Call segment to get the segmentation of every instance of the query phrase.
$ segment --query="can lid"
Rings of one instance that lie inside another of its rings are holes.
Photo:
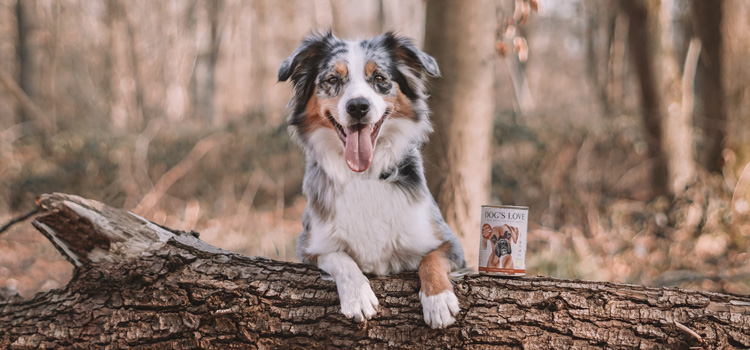
[[[512,209],[527,210],[530,208],[526,206],[501,205],[482,205],[482,208],[495,208]]]

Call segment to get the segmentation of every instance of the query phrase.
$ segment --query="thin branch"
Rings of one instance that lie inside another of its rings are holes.
[[[0,234],[7,230],[12,226],[17,223],[25,220],[37,213],[38,213],[39,208],[35,206],[32,210],[20,216],[16,217],[12,219],[1,227],[0,228]]]
[[[23,90],[4,70],[0,69],[0,82],[6,89],[19,103],[25,112],[31,115],[39,126],[45,130],[49,127],[48,122],[48,118]]]
[[[218,133],[209,136],[199,141],[187,155],[177,164],[168,171],[158,180],[153,189],[149,191],[132,211],[138,214],[144,214],[151,210],[159,201],[173,184],[188,173],[194,166],[207,152],[215,147],[226,134],[224,133]]]
[[[676,321],[673,321],[675,326],[689,334],[694,337],[701,343],[703,343],[703,340],[701,336],[691,329],[684,325]]]

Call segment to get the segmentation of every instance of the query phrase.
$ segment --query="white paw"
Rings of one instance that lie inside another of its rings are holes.
[[[426,296],[421,292],[419,293],[425,321],[431,328],[444,328],[452,325],[455,321],[454,317],[460,310],[457,298],[453,291],[448,289],[438,294],[430,296]]]
[[[348,318],[353,318],[355,322],[361,322],[370,318],[376,314],[379,303],[377,298],[371,288],[368,279],[362,275],[350,280],[337,282],[337,288],[341,305],[341,312]]]

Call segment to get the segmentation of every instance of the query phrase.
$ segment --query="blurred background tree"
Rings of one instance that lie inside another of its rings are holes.
[[[490,147],[492,134],[494,67],[495,46],[497,23],[494,0],[464,2],[448,0],[429,0],[426,7],[426,25],[424,50],[439,62],[442,77],[433,81],[432,95],[429,100],[435,131],[425,151],[426,161],[425,171],[430,189],[441,210],[446,221],[462,239],[466,259],[470,266],[478,266],[479,236],[476,229],[480,226],[479,207],[489,202],[490,164]]]
[[[73,193],[136,211],[150,220],[179,229],[199,231],[209,243],[245,254],[292,260],[304,199],[300,194],[304,160],[298,148],[290,143],[284,123],[291,87],[275,83],[278,66],[310,31],[331,28],[337,36],[362,39],[394,28],[438,58],[444,78],[432,80],[435,132],[427,149],[430,184],[448,218],[465,241],[466,250],[475,249],[471,227],[478,218],[480,203],[527,205],[531,211],[528,266],[531,274],[656,285],[670,285],[725,292],[749,292],[750,178],[750,5],[743,0],[643,0],[608,2],[589,0],[452,2],[448,1],[348,0],[238,1],[0,0],[0,223],[32,207],[36,194],[54,191]],[[17,225],[0,237],[0,286],[18,288],[24,295],[64,284],[72,272],[67,263],[29,225]]]

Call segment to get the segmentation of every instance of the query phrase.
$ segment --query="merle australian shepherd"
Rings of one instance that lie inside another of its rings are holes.
[[[329,33],[309,35],[280,67],[278,81],[292,80],[295,93],[290,103],[289,132],[306,153],[306,167],[303,189],[308,201],[302,220],[303,228],[297,243],[298,256],[303,262],[314,264],[332,276],[337,286],[342,313],[360,323],[376,314],[379,303],[364,274],[385,275],[418,270],[421,283],[420,297],[425,323],[434,328],[446,327],[454,323],[459,307],[450,279],[451,275],[467,267],[459,241],[445,222],[426,185],[420,148],[432,130],[426,100],[425,79],[440,75],[435,59],[416,48],[411,41],[390,32],[368,40],[356,41],[341,40]]]

